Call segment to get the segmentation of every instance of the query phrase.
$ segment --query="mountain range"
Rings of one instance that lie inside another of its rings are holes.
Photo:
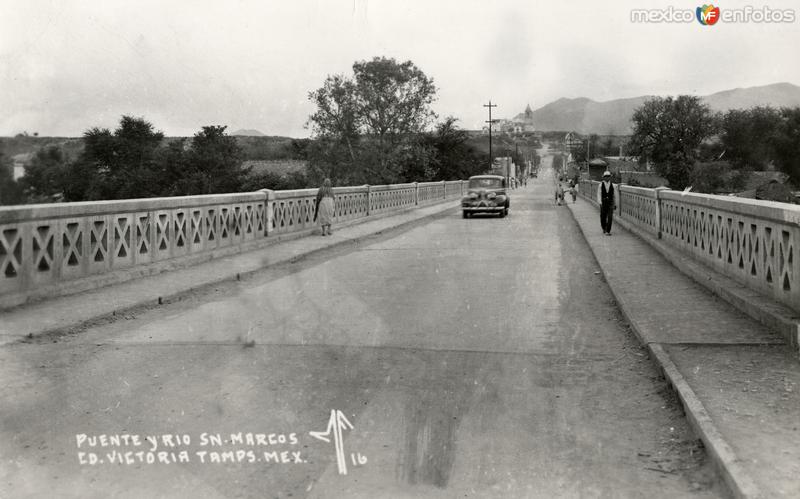
[[[536,129],[542,131],[575,131],[581,133],[595,133],[603,135],[625,135],[631,133],[631,118],[635,109],[653,96],[641,96],[637,97],[598,102],[584,97],[571,99],[561,98],[533,111],[532,121]],[[770,85],[727,90],[700,97],[714,111],[725,111],[738,108],[748,108],[756,106],[789,107],[800,106],[800,86],[789,83],[778,83]]]

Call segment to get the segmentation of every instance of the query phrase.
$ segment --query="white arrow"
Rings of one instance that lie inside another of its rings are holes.
[[[331,441],[329,435],[333,432],[334,441],[337,460],[338,472],[343,475],[347,475],[347,469],[343,444],[342,429],[354,429],[353,426],[341,411],[332,409],[326,429],[324,432],[310,431],[309,434],[313,437],[328,443]]]

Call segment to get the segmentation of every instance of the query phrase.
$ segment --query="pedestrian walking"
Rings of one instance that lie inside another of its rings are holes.
[[[570,188],[570,193],[572,197],[574,205],[576,203],[577,191],[577,185],[572,185]]]
[[[564,200],[564,192],[560,182],[559,181],[556,185],[555,198],[556,203],[559,207],[561,205],[563,200]]]
[[[314,219],[315,223],[319,218],[319,222],[322,232],[321,236],[332,235],[331,225],[335,210],[335,204],[333,190],[331,182],[329,178],[325,178],[322,185],[319,189],[316,198]]]
[[[599,186],[597,197],[600,204],[600,215],[601,227],[605,235],[610,236],[613,219],[613,213],[616,208],[616,188],[611,181],[611,172],[605,171]]]

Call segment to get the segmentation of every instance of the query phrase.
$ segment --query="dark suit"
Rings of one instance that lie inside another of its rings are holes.
[[[615,198],[615,186],[610,182],[607,190],[605,183],[601,181],[599,188],[600,214],[601,226],[604,233],[610,233],[612,225],[614,209],[616,205]]]

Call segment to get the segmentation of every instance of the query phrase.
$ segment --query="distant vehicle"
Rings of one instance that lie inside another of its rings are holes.
[[[506,192],[506,181],[505,177],[497,175],[481,175],[470,177],[468,183],[468,193],[463,197],[461,202],[463,218],[469,218],[475,213],[497,213],[501,218],[506,216],[509,210],[510,204],[509,198]]]

